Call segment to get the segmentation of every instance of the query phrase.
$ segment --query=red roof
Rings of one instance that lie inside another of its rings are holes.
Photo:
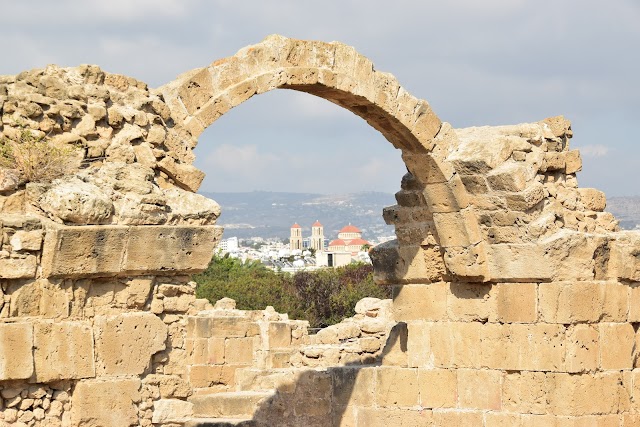
[[[341,233],[361,233],[361,230],[357,228],[357,227],[350,224],[341,229],[340,232]]]
[[[336,240],[332,240],[329,244],[329,246],[344,246],[345,244],[344,240],[340,239],[334,239]]]
[[[318,220],[311,226],[314,227],[322,227],[322,225]]]
[[[357,239],[349,240],[348,245],[356,245],[360,246],[365,245],[370,245],[370,242],[367,241],[363,239],[359,239],[359,238]]]
[[[291,228],[301,228],[301,226],[299,224],[295,223],[294,223]]]

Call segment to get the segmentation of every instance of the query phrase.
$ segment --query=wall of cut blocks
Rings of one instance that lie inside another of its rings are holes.
[[[149,89],[144,83],[91,66],[64,69],[53,66],[0,78],[0,138],[18,142],[23,131],[75,148],[80,167],[53,182],[26,182],[16,168],[0,167],[0,426],[195,426],[204,419],[236,417],[257,425],[326,426],[636,426],[640,425],[639,338],[640,232],[620,231],[601,191],[577,186],[581,154],[570,148],[571,122],[560,116],[520,125],[456,129],[436,116],[427,102],[410,95],[391,74],[376,71],[371,61],[346,45],[271,36],[233,56],[188,72],[158,89]],[[304,324],[268,309],[251,312],[236,310],[232,301],[222,300],[215,306],[196,298],[189,275],[205,268],[222,231],[215,223],[221,211],[216,203],[194,193],[205,175],[190,164],[199,134],[225,113],[255,95],[278,88],[298,90],[327,99],[363,118],[400,151],[409,172],[402,178],[395,205],[384,209],[383,218],[395,226],[397,239],[376,247],[372,254],[376,281],[394,288],[393,302],[361,301],[354,317],[310,337]]]

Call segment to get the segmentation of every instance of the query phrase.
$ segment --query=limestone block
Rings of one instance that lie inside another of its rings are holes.
[[[491,298],[492,285],[486,284],[453,282],[449,284],[451,290],[447,294],[447,302],[446,300],[448,318],[455,321],[486,321],[495,311],[495,298]]]
[[[397,321],[415,321],[420,320],[429,321],[446,319],[447,313],[447,304],[448,284],[443,282],[429,284],[403,285],[394,287],[393,296],[393,318]]]
[[[600,345],[599,331],[597,326],[582,324],[571,326],[567,331],[566,354],[566,368],[568,372],[585,372],[594,371],[599,367]]]
[[[161,399],[154,402],[154,406],[152,423],[156,424],[169,423],[173,422],[180,423],[185,421],[193,415],[193,403],[177,399]]]
[[[36,281],[29,283],[11,283],[7,289],[7,294],[10,295],[10,300],[9,311],[12,317],[37,316],[40,314],[40,309],[42,301],[43,285],[40,281]]]
[[[139,309],[142,309],[145,305],[153,288],[154,279],[148,278],[138,278],[134,279],[131,279],[124,282],[125,288],[119,292],[122,295],[116,295],[117,300],[123,300],[127,307]]]
[[[485,177],[493,190],[501,191],[518,192],[523,191],[526,187],[527,183],[533,176],[528,170],[526,166],[513,162],[506,162],[494,169]]]
[[[153,149],[151,147],[148,143],[142,143],[133,147],[136,158],[136,162],[141,164],[145,166],[153,168],[156,164],[156,159],[153,153]]]
[[[129,231],[129,227],[117,226],[75,226],[71,227],[52,228],[47,230],[43,247],[42,264],[43,276],[48,277],[76,277],[110,275],[120,272],[121,260],[125,250]]]
[[[527,211],[535,206],[544,199],[545,195],[544,186],[539,182],[535,181],[520,192],[516,193],[509,193],[504,195],[506,199],[508,207],[511,209],[519,211]]]
[[[395,193],[395,198],[398,204],[403,207],[408,207],[408,208],[424,206],[426,205],[426,201],[423,193],[417,190],[401,190]]]
[[[461,179],[467,191],[472,194],[482,194],[487,193],[488,187],[486,178],[482,175],[462,175]]]
[[[220,365],[194,365],[189,367],[188,368],[188,373],[189,381],[192,387],[199,388],[210,387],[219,385],[226,386],[230,386],[234,384],[235,378],[235,372],[238,366]]]
[[[541,372],[535,372],[524,371],[507,373],[503,377],[502,398],[502,408],[504,411],[537,414],[546,414],[549,410],[548,395],[553,385],[552,378]]]
[[[441,246],[446,248],[455,246],[464,247],[478,243],[482,240],[481,233],[480,233],[476,216],[473,210],[469,209],[465,209],[458,212],[438,213],[433,214],[434,221]]]
[[[563,373],[551,374],[551,389],[548,395],[549,405],[549,411],[557,415],[576,416],[617,413],[625,411],[629,407],[630,397],[623,383],[620,371],[607,373],[569,374]]]
[[[434,426],[450,426],[471,427],[483,425],[483,416],[485,412],[479,411],[433,411],[432,416],[433,416]]]
[[[344,366],[340,367],[328,368],[332,379],[332,402],[338,407],[343,407],[350,405],[367,406],[373,402],[376,391],[376,369]]]
[[[440,251],[437,247],[407,246],[400,246],[397,240],[393,240],[376,246],[370,253],[374,267],[374,280],[380,284],[415,283],[428,283],[440,280],[445,271]]]
[[[416,369],[412,368],[382,367],[376,371],[377,376],[376,382],[382,386],[377,389],[375,398],[375,402],[378,406],[385,407],[410,407],[418,405],[419,401],[418,375]]]
[[[113,215],[114,209],[113,204],[109,196],[100,189],[97,186],[74,177],[57,182],[45,192],[38,202],[39,206],[42,210],[53,218],[66,222],[76,224],[99,224],[104,222]]]
[[[480,370],[474,370],[462,369],[457,372],[458,387],[458,403],[460,408],[475,409],[497,410],[501,409],[502,379],[502,371]]]
[[[579,150],[571,150],[566,153],[565,162],[566,163],[565,168],[565,172],[568,174],[574,174],[577,172],[582,170],[582,161],[581,156]]]
[[[213,250],[222,235],[222,228],[217,226],[146,226],[142,227],[131,227],[129,234],[129,238],[126,244],[126,252],[123,262],[123,270],[131,273],[151,271],[173,271],[196,272],[204,270],[210,261]],[[153,241],[153,245],[148,244]]]
[[[35,255],[26,255],[25,257],[15,258],[0,258],[0,279],[10,279],[31,278],[35,277],[37,262]]]
[[[174,188],[164,189],[163,192],[166,204],[170,209],[167,220],[167,224],[176,224],[185,223],[197,225],[211,225],[215,224],[216,220],[220,215],[220,207],[218,203],[201,195]]]
[[[496,369],[519,370],[554,371],[563,371],[565,364],[565,329],[563,325],[557,325],[540,323],[532,324],[519,324],[515,323],[506,325],[496,324],[486,324],[482,331],[482,365]],[[535,358],[530,356],[536,354]]]
[[[556,137],[562,137],[566,136],[570,138],[573,134],[571,127],[571,122],[563,116],[553,116],[545,119],[540,122],[548,128],[552,135]]]
[[[477,282],[484,282],[492,279],[489,275],[486,256],[486,244],[482,241],[481,243],[467,246],[457,247],[447,247],[444,251],[444,262],[449,273],[455,276],[460,280],[465,280]]]
[[[484,174],[495,168],[507,160],[511,155],[514,149],[521,145],[519,138],[512,138],[500,134],[500,127],[481,127],[462,129],[454,129],[459,139],[459,146],[448,156],[447,160],[452,162],[458,173],[467,175],[480,174]]]
[[[145,372],[149,366],[151,358],[154,354],[166,348],[165,341],[167,337],[167,327],[160,318],[151,313],[125,313],[117,316],[96,316],[94,324],[94,330],[96,345],[97,372],[99,376],[108,375],[139,375]],[[135,342],[135,346],[130,345]]]
[[[392,409],[365,407],[363,408],[358,408],[357,415],[357,423],[349,424],[345,424],[345,426],[364,427],[385,427],[396,426],[401,427],[408,426],[454,426],[452,425],[463,426],[482,425],[482,417],[475,419],[481,424],[457,424],[458,420],[451,420],[453,423],[448,423],[449,419],[442,420],[448,416],[441,413],[437,418],[445,423],[441,424],[435,424],[436,417],[431,411],[425,410]]]
[[[291,344],[291,324],[284,322],[270,322],[268,326],[269,342],[269,348],[278,348],[289,347]]]
[[[192,70],[194,71],[188,81],[185,81],[178,93],[183,104],[189,114],[193,114],[198,110],[211,98],[213,90],[212,75],[206,67],[199,70]]]
[[[544,322],[568,324],[582,322],[597,322],[603,317],[607,286],[601,282],[556,282],[552,283],[543,283],[539,285],[539,307],[541,318]]]
[[[535,244],[495,244],[491,245],[487,245],[487,255],[489,274],[492,280],[523,282],[528,282],[536,280],[546,280],[552,277],[552,272],[549,263],[545,257],[545,252],[542,246]]]
[[[225,342],[225,363],[232,365],[251,365],[254,359],[254,337],[247,337],[245,338],[227,338]]]
[[[48,382],[60,380],[90,378],[95,376],[93,333],[89,322],[73,321],[58,322],[48,321],[41,321],[34,324],[34,339],[35,379],[39,382]]]
[[[633,326],[629,323],[603,323],[599,325],[600,335],[600,368],[603,370],[612,370],[633,369],[633,362],[635,343],[635,334]]]
[[[544,154],[544,159],[543,164],[541,170],[544,171],[557,171],[565,169],[566,161],[566,153],[562,152],[563,153],[553,152],[548,152]]]
[[[13,235],[10,240],[10,245],[14,251],[38,251],[41,249],[43,237],[43,233],[42,230],[34,230],[28,231],[22,230],[18,230]]]
[[[179,163],[170,157],[165,157],[158,162],[158,168],[164,172],[170,177],[176,181],[179,185],[192,192],[196,192],[204,178],[205,174],[194,166],[184,163]]]
[[[496,303],[495,318],[490,318],[490,321],[495,321],[503,323],[534,323],[537,319],[538,314],[537,309],[537,284],[533,283],[528,283],[506,284],[505,283],[495,285],[496,293]]]
[[[592,280],[597,266],[595,261],[598,257],[597,251],[605,251],[600,257],[606,255],[606,249],[608,241],[605,237],[594,235],[590,235],[566,229],[562,229],[547,239],[540,242],[544,249],[549,264],[555,280]],[[615,268],[610,265],[616,263],[612,262],[615,256],[613,247],[611,250],[611,259],[608,266],[608,270]]]
[[[139,425],[138,411],[136,405],[140,400],[140,379],[111,379],[109,380],[88,380],[80,381],[75,387],[72,398],[73,403],[71,409],[71,424],[75,426],[122,426],[122,427]]]
[[[23,322],[25,323],[0,323],[0,380],[10,380],[27,379],[31,377],[33,373],[34,367],[33,355],[32,351],[33,345],[33,327],[31,323]]]
[[[431,212],[456,212],[467,207],[469,202],[464,184],[458,175],[454,175],[450,180],[445,183],[441,183],[427,184],[424,189],[424,197]]]
[[[438,369],[418,369],[418,381],[420,396],[420,406],[424,408],[456,408],[458,400],[458,381],[457,379],[458,371],[454,370]],[[465,388],[472,386],[468,384],[464,384]]]
[[[222,364],[225,360],[225,338],[221,337],[212,337],[210,338],[198,338],[191,340],[187,340],[187,350],[191,356],[192,364]]]
[[[623,232],[618,234],[618,238],[611,243],[610,250],[609,275],[617,278],[636,282],[640,282],[640,258],[636,255],[640,254],[640,235],[636,232]]]
[[[427,184],[443,183],[448,182],[450,178],[454,176],[455,170],[450,164],[441,161],[437,159],[432,155],[428,154],[415,154],[405,151],[402,155],[403,160],[411,173],[422,185]]]
[[[598,190],[591,188],[579,188],[578,191],[580,196],[580,200],[585,208],[585,209],[598,212],[602,212],[606,207],[606,197],[604,193]]]

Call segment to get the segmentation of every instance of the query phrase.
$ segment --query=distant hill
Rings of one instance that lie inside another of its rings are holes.
[[[240,238],[258,237],[269,238],[289,238],[290,228],[294,221],[301,225],[305,237],[310,235],[311,226],[317,219],[323,224],[325,236],[331,239],[336,237],[339,230],[350,222],[363,230],[363,238],[370,240],[394,234],[394,228],[385,224],[382,218],[382,208],[396,204],[393,194],[377,192],[363,192],[350,194],[332,195],[319,194],[254,191],[254,192],[231,193],[201,192],[205,196],[217,201],[221,205],[222,213],[218,223],[225,227],[225,237],[236,236]]]
[[[619,220],[621,228],[629,230],[640,226],[640,196],[634,196],[632,197],[613,197],[607,198],[607,206],[606,211],[611,212]]]
[[[295,222],[299,223],[303,230],[303,236],[310,235],[311,224],[318,220],[323,224],[326,238],[335,238],[342,227],[351,223],[361,228],[365,239],[373,240],[379,237],[394,235],[394,228],[385,224],[382,218],[382,208],[396,204],[393,194],[377,192],[364,192],[348,194],[332,195],[309,193],[296,193],[256,191],[252,192],[222,193],[203,192],[202,194],[217,201],[222,206],[222,214],[218,224],[225,226],[225,237],[236,236],[240,238],[260,237],[288,239],[291,225]],[[612,197],[607,200],[607,210],[615,215],[623,229],[633,229],[640,224],[640,197]]]

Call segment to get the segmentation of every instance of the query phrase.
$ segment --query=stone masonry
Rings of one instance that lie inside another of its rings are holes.
[[[580,153],[568,147],[573,134],[569,120],[557,116],[520,125],[456,129],[436,116],[426,101],[411,96],[390,74],[376,71],[371,61],[344,44],[271,37],[200,69],[191,70],[158,89],[149,89],[144,83],[91,66],[72,68],[47,67],[0,78],[0,138],[17,141],[25,130],[58,146],[74,147],[80,167],[51,182],[26,182],[17,170],[0,168],[0,426],[38,427],[131,426],[187,427],[222,426],[317,426],[356,427],[397,426],[640,426],[640,233],[619,230],[614,216],[605,212],[606,196],[595,189],[579,188],[575,174],[581,170]],[[305,321],[293,320],[269,307],[259,311],[237,311],[232,300],[224,299],[213,305],[197,298],[189,275],[204,269],[223,230],[215,224],[221,210],[215,202],[195,194],[205,174],[191,165],[199,134],[224,114],[253,96],[274,89],[293,89],[321,97],[362,117],[400,151],[409,172],[402,179],[396,205],[384,209],[384,220],[395,226],[397,239],[376,247],[372,255],[376,281],[394,288],[394,301],[366,299],[357,304],[356,316],[310,336]]]

